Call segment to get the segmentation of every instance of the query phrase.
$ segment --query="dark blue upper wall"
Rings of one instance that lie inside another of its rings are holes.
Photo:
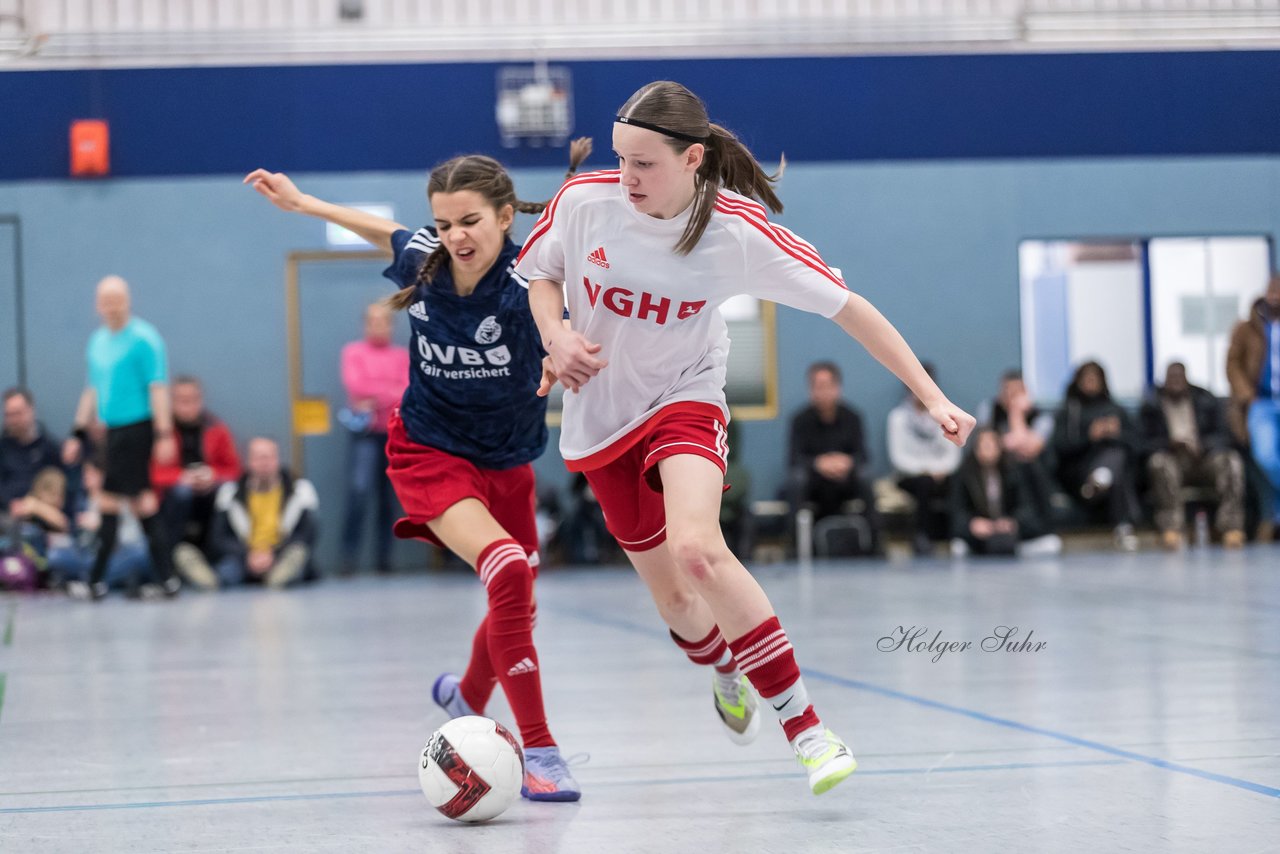
[[[590,62],[572,62],[577,132],[593,135],[606,151],[610,117],[630,92],[654,78],[676,78],[704,96],[715,119],[737,130],[763,159],[784,152],[797,161],[1278,153],[1280,144],[1280,51],[1190,53],[994,55]],[[0,72],[0,180],[66,177],[69,122],[76,118],[107,118],[112,125],[112,174],[129,176],[239,173],[259,164],[290,171],[418,170],[458,152],[501,148],[493,113],[497,64],[304,66],[26,72]],[[519,149],[504,155],[513,167],[558,164],[564,152]]]

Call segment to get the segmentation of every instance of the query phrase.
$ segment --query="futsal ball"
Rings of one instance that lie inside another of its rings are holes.
[[[523,753],[510,732],[493,720],[478,716],[464,716],[450,720],[433,733],[421,753],[419,765],[419,781],[427,800],[440,812],[450,818],[465,822],[483,822],[498,816],[509,807],[519,794],[523,780],[524,768]]]

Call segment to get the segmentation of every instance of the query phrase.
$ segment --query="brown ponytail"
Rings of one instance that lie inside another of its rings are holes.
[[[518,213],[540,214],[549,202],[532,203],[519,200],[516,196],[511,178],[495,159],[481,155],[464,155],[445,162],[435,167],[430,174],[427,187],[428,199],[438,193],[451,193],[465,191],[476,191],[496,210],[500,211],[509,204]],[[448,251],[442,243],[429,254],[418,271],[414,282],[386,299],[385,304],[393,310],[405,310],[412,304],[418,287],[430,283],[449,258]],[[572,141],[570,145],[570,165],[564,180],[573,176],[579,166],[593,150],[591,138],[583,137]]]
[[[745,146],[730,130],[709,121],[705,106],[697,96],[681,84],[670,81],[657,81],[637,90],[619,111],[619,115],[635,119],[688,136],[706,140],[703,161],[695,178],[696,193],[689,221],[674,250],[679,254],[687,254],[695,248],[709,223],[721,187],[761,201],[775,213],[781,213],[783,206],[772,186],[780,178],[785,167],[785,157],[776,175],[768,175]],[[665,141],[678,154],[682,154],[694,143],[668,136]]]

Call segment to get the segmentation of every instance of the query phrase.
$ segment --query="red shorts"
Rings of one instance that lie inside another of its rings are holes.
[[[660,545],[666,538],[665,510],[658,464],[662,459],[683,454],[693,454],[714,462],[724,473],[728,454],[726,421],[719,406],[697,402],[681,402],[664,407],[650,419],[613,445],[586,458],[567,462],[571,471],[583,471],[602,510],[608,530],[626,551],[642,552]]]
[[[397,411],[389,420],[387,449],[389,478],[407,515],[396,522],[393,529],[396,536],[405,539],[421,539],[439,546],[444,546],[426,524],[439,517],[450,507],[467,498],[477,499],[484,505],[502,528],[525,549],[533,566],[537,566],[538,537],[535,517],[536,499],[534,473],[530,464],[502,470],[480,468],[466,460],[443,451],[416,443],[407,436]]]

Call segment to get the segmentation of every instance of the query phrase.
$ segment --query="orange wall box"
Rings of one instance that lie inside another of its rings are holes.
[[[70,172],[72,177],[93,177],[109,175],[109,124],[103,120],[76,120],[71,123],[70,136]]]

